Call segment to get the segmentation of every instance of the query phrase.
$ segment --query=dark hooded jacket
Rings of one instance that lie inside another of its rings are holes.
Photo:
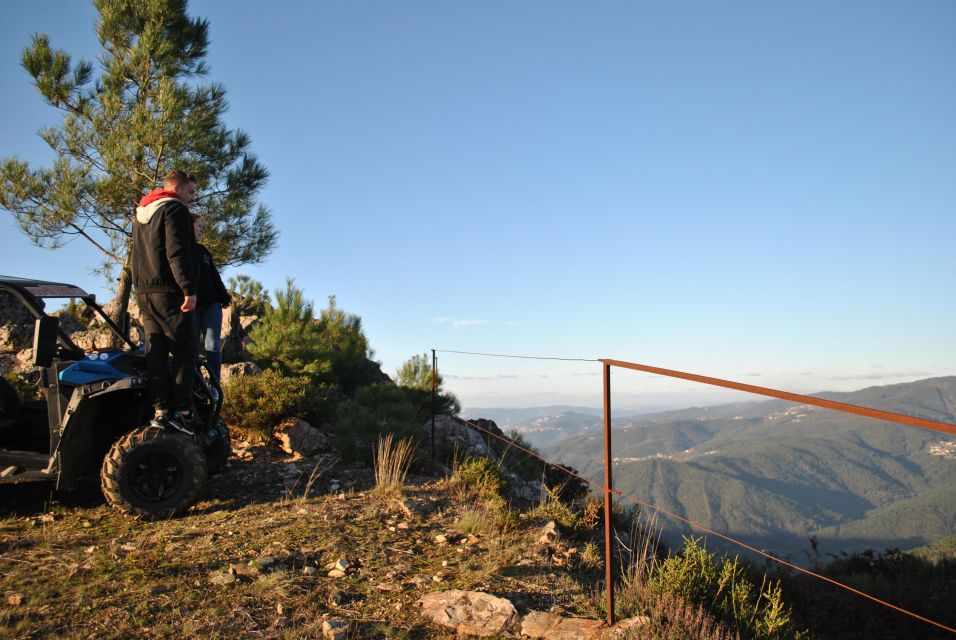
[[[157,189],[141,199],[133,226],[133,285],[138,293],[172,293],[188,296],[197,294],[197,277],[195,264],[196,246],[190,211],[174,191]]]
[[[198,282],[197,307],[202,307],[214,304],[219,304],[227,307],[231,302],[231,296],[223,282],[211,255],[207,248],[201,243],[196,243],[196,263]]]

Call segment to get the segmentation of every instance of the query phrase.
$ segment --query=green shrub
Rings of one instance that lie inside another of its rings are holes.
[[[391,434],[398,439],[421,440],[421,426],[416,417],[414,408],[407,400],[403,392],[393,385],[377,384],[358,389],[354,398],[341,403],[336,410],[334,427],[336,447],[344,459],[354,461],[369,461],[373,446],[381,435]]]
[[[560,499],[558,490],[549,488],[545,486],[546,494],[543,498],[542,502],[529,513],[533,518],[544,520],[553,520],[564,529],[569,530],[576,530],[579,525],[579,515],[571,506]]]
[[[738,558],[730,559],[725,557],[718,560],[714,554],[707,551],[702,539],[686,538],[681,553],[672,555],[651,568],[649,582],[651,594],[658,596],[675,596],[692,605],[704,607],[729,627],[738,631],[743,637],[764,640],[781,640],[795,637],[789,608],[784,605],[780,584],[772,582],[763,577],[759,589],[752,581],[744,565]]]
[[[503,501],[502,493],[508,485],[507,479],[503,476],[494,461],[485,457],[465,459],[456,463],[452,473],[451,482],[461,489],[470,493],[480,501]]]
[[[303,414],[303,408],[309,387],[309,380],[305,377],[289,377],[272,370],[265,370],[262,374],[233,377],[224,387],[223,417],[229,425],[235,427],[244,435],[252,440],[263,441],[271,438],[273,427],[284,418]]]
[[[323,423],[334,423],[338,406],[348,398],[337,385],[323,382],[312,381],[309,385],[302,403],[302,416],[311,424],[317,426]]]
[[[38,400],[42,398],[42,393],[38,386],[27,381],[23,376],[11,371],[2,376],[13,388],[16,392],[19,400],[22,403]]]

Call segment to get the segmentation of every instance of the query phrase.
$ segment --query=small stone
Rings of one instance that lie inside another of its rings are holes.
[[[406,522],[402,522],[397,525],[397,529],[405,530],[409,529],[409,524]]]
[[[327,574],[328,577],[336,578],[340,578],[345,576],[346,575],[344,571],[336,569],[332,569],[334,570],[330,570]]]
[[[346,559],[341,557],[335,564],[333,568],[341,571],[346,572],[353,565]]]
[[[432,580],[437,583],[438,583],[442,582],[445,578],[444,574],[440,571],[439,573],[432,576]]]
[[[51,513],[47,513],[42,515],[38,518],[40,522],[45,523],[50,523],[54,522],[57,518],[55,514]]]
[[[347,624],[344,620],[336,619],[323,620],[322,631],[323,637],[327,640],[345,640],[348,628]]]
[[[345,595],[341,591],[335,590],[330,593],[328,600],[329,604],[337,606],[341,605],[345,600]]]
[[[92,527],[92,523],[88,520],[83,520],[82,522],[82,526],[85,528],[90,528]]]
[[[557,525],[555,521],[551,520],[544,526],[538,539],[538,543],[546,545],[553,544],[559,539],[559,533],[557,529]]]
[[[93,553],[97,550],[97,546],[93,545],[84,549],[84,553],[88,555],[92,554]]]
[[[277,603],[276,608],[277,614],[282,615],[285,613],[285,609],[281,603]]]
[[[238,579],[234,571],[226,571],[214,573],[210,579],[210,583],[217,585],[226,585],[235,583]]]
[[[276,558],[273,556],[265,555],[251,561],[249,563],[250,566],[254,566],[260,569],[264,569],[276,563]]]
[[[26,600],[25,596],[21,594],[12,594],[7,597],[7,604],[11,606],[20,606],[24,604]]]
[[[317,569],[313,566],[305,566],[303,569],[303,573],[310,576],[315,574]]]
[[[436,543],[441,544],[447,543],[448,539],[447,535],[441,534],[437,534],[434,539]]]
[[[448,562],[447,560],[446,560],[442,562],[442,566],[445,567],[447,567],[449,563]]]
[[[127,552],[131,552],[137,550],[137,545],[133,543],[127,543],[120,545],[119,549],[120,548],[123,551]]]
[[[629,631],[633,628],[638,628],[648,625],[651,621],[648,616],[642,615],[621,620],[608,630],[602,638],[613,639],[620,639],[633,636]]]

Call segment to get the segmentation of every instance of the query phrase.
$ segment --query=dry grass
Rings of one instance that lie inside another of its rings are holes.
[[[350,623],[349,638],[453,638],[455,633],[437,628],[423,620],[415,603],[426,592],[451,589],[481,590],[509,595],[520,611],[546,610],[555,603],[577,616],[596,617],[588,594],[596,575],[556,565],[544,551],[528,544],[538,526],[515,518],[513,529],[502,531],[495,514],[480,503],[463,501],[458,488],[444,481],[404,486],[405,500],[433,507],[410,515],[394,500],[379,499],[373,470],[338,466],[333,471],[307,461],[233,461],[227,470],[212,479],[206,499],[184,517],[162,522],[143,522],[127,518],[95,500],[85,506],[53,505],[54,519],[39,519],[47,510],[48,492],[22,508],[4,500],[0,524],[0,639],[45,637],[96,638],[320,638],[322,616],[338,617]],[[481,535],[478,544],[434,543],[436,536],[472,528]],[[290,500],[283,482],[294,476],[286,472],[292,463],[300,470],[302,492]],[[344,557],[355,565],[344,578],[328,578],[326,566]],[[330,495],[324,479],[332,472],[345,490]],[[239,571],[235,583],[216,583],[232,567]],[[8,596],[23,595],[20,605],[7,604]]]
[[[415,448],[411,439],[404,439],[394,443],[392,433],[379,438],[374,457],[375,493],[381,497],[397,497],[401,495],[407,473],[413,461]]]

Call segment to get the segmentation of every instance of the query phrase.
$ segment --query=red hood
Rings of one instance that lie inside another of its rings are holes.
[[[162,189],[154,189],[153,191],[143,197],[139,202],[139,206],[144,207],[157,200],[164,198],[173,198],[180,199],[180,196],[175,191]]]

